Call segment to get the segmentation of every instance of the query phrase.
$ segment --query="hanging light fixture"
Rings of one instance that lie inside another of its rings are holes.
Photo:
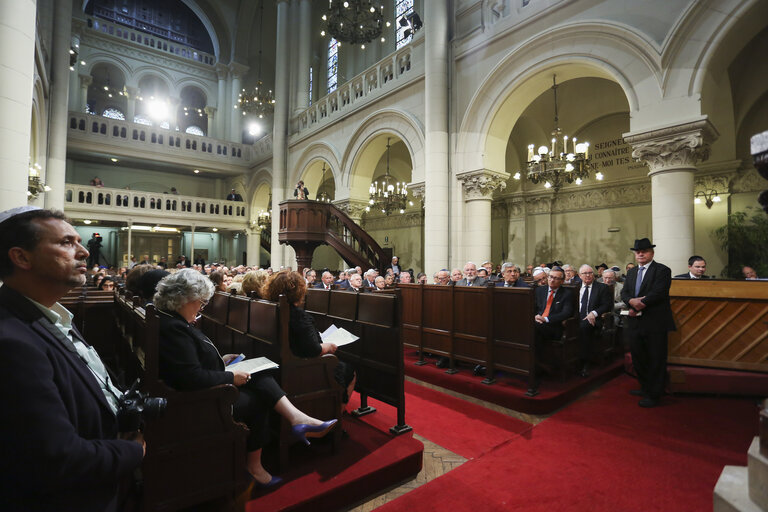
[[[694,198],[694,204],[701,204],[703,197],[704,202],[708,209],[711,209],[714,203],[718,203],[721,202],[721,198],[718,192],[714,189],[710,189],[706,191],[701,191],[697,192]]]
[[[367,213],[372,209],[379,210],[387,216],[396,211],[402,214],[405,210],[407,201],[407,184],[404,182],[398,182],[390,173],[390,138],[387,138],[387,158],[385,175],[378,178],[369,186],[369,204],[366,208]]]
[[[52,188],[45,184],[45,183],[40,176],[41,166],[37,163],[29,166],[28,179],[28,184],[27,197],[31,199],[35,199],[42,193],[50,191]]]
[[[322,173],[321,189],[316,196],[316,200],[318,201],[330,203],[331,201],[329,194],[327,194],[325,185],[326,179],[326,174],[325,176],[326,171],[325,162],[323,162]]]
[[[556,192],[566,183],[575,183],[579,186],[584,179],[588,178],[594,167],[589,158],[589,142],[578,142],[576,137],[568,138],[559,127],[556,74],[554,75],[552,88],[554,99],[554,130],[552,131],[551,146],[542,145],[537,148],[535,144],[528,144],[527,166],[525,173],[528,180],[535,184],[543,182],[546,188],[553,188]],[[603,174],[598,172],[594,175],[597,180],[603,180]],[[521,172],[519,171],[514,174],[513,178],[517,180],[521,179]]]
[[[370,0],[329,0],[328,8],[322,16],[322,36],[328,34],[339,42],[354,44],[360,44],[363,50],[366,44],[381,36],[384,25],[390,26],[390,22],[384,22],[383,17],[384,6]]]
[[[264,0],[261,0],[260,5],[259,49],[258,56],[258,77],[256,85],[252,91],[248,92],[244,87],[239,94],[238,101],[234,108],[241,110],[243,116],[248,114],[252,114],[259,119],[263,119],[273,114],[274,110],[275,99],[272,90],[265,89],[261,77],[263,38],[263,27],[264,13],[263,6]],[[264,130],[255,130],[252,128],[248,130],[253,135],[264,132]]]

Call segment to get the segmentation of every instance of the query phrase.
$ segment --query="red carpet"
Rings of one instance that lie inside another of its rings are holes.
[[[623,360],[618,360],[604,367],[593,369],[590,377],[586,379],[576,376],[564,382],[555,379],[543,380],[539,388],[539,394],[534,397],[525,396],[527,389],[527,382],[524,378],[501,373],[497,377],[497,382],[491,385],[481,384],[484,377],[474,376],[471,368],[463,366],[458,373],[451,375],[445,373],[445,369],[436,368],[435,359],[426,358],[428,364],[421,366],[413,365],[418,359],[418,352],[406,348],[404,352],[405,371],[406,375],[422,381],[512,409],[516,411],[532,414],[548,414],[560,408],[592,389],[620,374],[623,370]]]
[[[272,492],[259,496],[254,493],[254,499],[246,503],[246,512],[275,511],[330,511],[346,507],[384,489],[415,476],[421,470],[423,445],[410,434],[395,437],[347,415],[344,419],[344,427],[350,436],[343,440],[336,454],[329,454],[328,446],[321,446],[322,442],[313,440],[313,447],[296,446],[291,459],[291,468],[281,475],[287,483]]]
[[[380,508],[384,511],[438,510],[613,511],[648,511],[659,510],[692,511],[711,510],[713,487],[725,464],[746,465],[746,451],[752,438],[757,432],[757,409],[754,400],[701,397],[665,397],[662,407],[643,409],[636,405],[637,399],[626,394],[637,385],[630,377],[622,376],[512,440]]]
[[[477,457],[531,428],[529,423],[490,410],[482,406],[471,403],[410,382],[406,382],[406,423],[412,427],[414,432],[451,451],[467,458]],[[360,418],[380,429],[388,428],[396,423],[396,408],[369,398],[368,404],[376,408],[377,412]],[[351,410],[359,406],[359,395],[354,394],[347,409]]]

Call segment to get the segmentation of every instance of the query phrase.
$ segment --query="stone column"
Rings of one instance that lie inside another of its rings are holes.
[[[207,130],[206,135],[213,138],[215,130],[215,115],[217,110],[215,107],[207,106],[203,109],[207,116]]]
[[[233,108],[227,104],[227,67],[222,64],[216,64],[216,75],[219,80],[219,87],[216,108],[219,111],[218,120],[216,124],[216,133],[213,134],[209,133],[208,136],[223,140],[227,139],[227,108]]]
[[[48,154],[45,183],[52,189],[45,194],[45,207],[63,210],[66,167],[68,101],[70,73],[69,65],[71,37],[72,9],[72,0],[62,0],[54,3],[54,16],[53,39],[51,47],[52,52],[50,110],[48,143]]]
[[[274,112],[273,135],[272,205],[272,217],[273,221],[271,251],[272,266],[276,268],[285,264],[284,257],[284,247],[279,243],[278,238],[280,211],[279,205],[286,197],[287,155],[287,139],[289,106],[288,101],[290,86],[289,81],[290,71],[287,59],[276,57],[275,88],[275,96],[276,100]],[[277,15],[276,48],[278,52],[283,51],[288,48],[289,34],[289,4],[287,0],[279,0],[277,4]]]
[[[465,205],[464,252],[469,261],[474,261],[477,265],[491,257],[491,205],[493,191],[497,189],[503,190],[506,186],[506,181],[510,174],[484,169],[470,171],[457,174],[457,178],[463,186]]]
[[[88,90],[93,81],[93,79],[90,75],[80,74],[79,77],[80,86],[79,91],[79,106],[78,110],[83,113],[87,111]],[[132,118],[128,119],[132,122],[133,120]]]
[[[169,97],[168,101],[169,107],[169,113],[168,117],[169,129],[172,132],[177,131],[178,125],[178,108],[181,103],[181,99],[178,97]]]
[[[81,56],[75,63],[74,68],[69,70],[68,104],[68,108],[77,112],[81,112],[85,110],[79,103],[80,99],[79,94],[79,72]],[[70,46],[79,52],[80,42],[80,36],[78,33],[74,33],[74,26],[72,32]]]
[[[3,69],[3,77],[0,81],[0,167],[3,177],[0,181],[0,211],[27,204],[27,191],[30,143],[32,96],[34,77],[34,59],[36,12],[36,0],[20,0],[16,2],[0,2],[0,39],[13,47],[6,48],[0,57],[0,64]]]
[[[247,67],[233,62],[230,66],[230,72],[232,79],[231,99],[232,105],[236,105],[240,94],[242,90],[241,83],[241,79],[247,70]],[[232,112],[230,134],[229,140],[238,143],[242,143],[242,122],[243,116],[241,111],[233,109]]]
[[[132,254],[132,231],[133,221],[129,218],[127,222],[128,223],[127,238],[127,256],[128,260],[127,265],[132,264],[130,259]]]
[[[673,275],[686,271],[688,258],[694,254],[694,174],[698,162],[704,161],[709,157],[710,143],[720,135],[709,120],[705,118],[697,121],[644,132],[625,134],[624,138],[633,148],[633,157],[645,161],[650,169],[652,199],[652,240],[655,245],[655,259],[671,268]],[[638,237],[651,237],[650,233],[637,233]]]
[[[126,121],[133,123],[136,113],[136,103],[139,93],[139,89],[135,87],[131,87],[125,86],[126,106]]]
[[[260,267],[261,232],[262,230],[255,223],[246,230],[247,242],[246,246],[247,256],[246,266]]]
[[[299,28],[298,32],[297,85],[296,104],[293,111],[295,116],[309,106],[309,75],[311,44],[312,27],[311,22],[311,10],[312,12],[311,0],[299,0]]]
[[[194,264],[195,257],[194,254],[194,250],[195,228],[195,224],[191,224],[190,239],[190,251],[189,258],[190,264]]]
[[[425,223],[424,270],[429,276],[449,263],[448,243],[450,238],[449,205],[449,177],[450,173],[448,153],[449,149],[448,126],[448,79],[449,17],[448,0],[434,0],[424,3],[424,19],[430,20],[426,26],[425,43],[425,179],[426,194],[425,201]]]

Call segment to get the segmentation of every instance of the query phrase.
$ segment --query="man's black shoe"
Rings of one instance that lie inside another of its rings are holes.
[[[436,363],[436,367],[441,368],[448,368],[449,366],[450,361],[448,357],[442,356],[440,357],[439,357]]]
[[[473,374],[476,376],[485,376],[486,374],[486,367],[481,365],[476,365],[473,370]]]
[[[646,398],[641,399],[638,403],[639,407],[649,408],[656,407],[658,404],[658,400],[646,397]]]
[[[629,391],[629,394],[633,396],[641,396],[645,397],[646,395],[642,390],[638,389],[634,389]]]

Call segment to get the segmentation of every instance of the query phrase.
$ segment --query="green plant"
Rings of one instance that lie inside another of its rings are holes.
[[[722,277],[742,278],[741,268],[746,265],[754,268],[760,277],[768,277],[768,216],[759,209],[752,207],[747,207],[750,212],[742,211],[731,213],[726,224],[714,230],[713,234],[719,242],[722,249],[728,253],[728,264],[721,273]]]

